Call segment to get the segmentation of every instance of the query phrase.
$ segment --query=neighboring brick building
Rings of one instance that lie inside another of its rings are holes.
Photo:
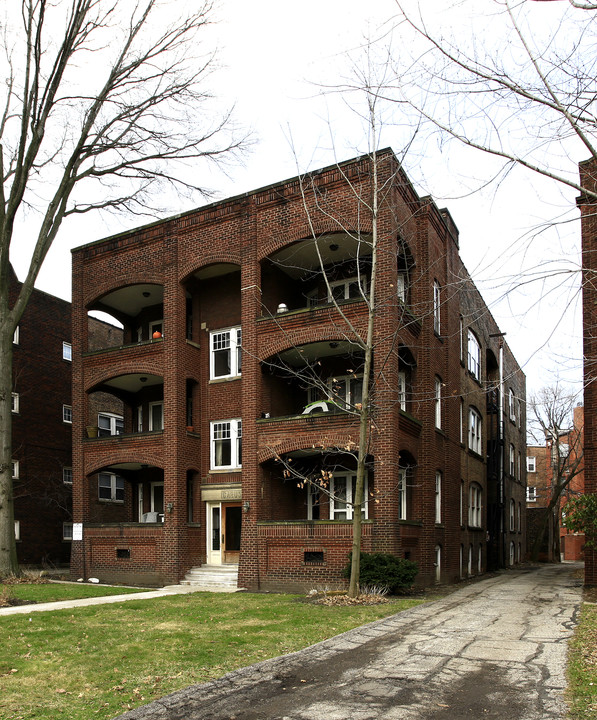
[[[597,493],[597,310],[597,201],[583,194],[576,200],[581,214],[582,256],[583,322],[583,347],[584,369],[583,379],[584,395],[584,474],[585,493]],[[580,186],[597,192],[597,165],[593,159],[580,164]],[[585,548],[585,585],[590,586],[597,586],[597,550]]]
[[[51,564],[69,564],[71,551],[72,511],[72,463],[71,458],[72,424],[71,382],[72,378],[71,303],[35,289],[14,335],[13,352],[13,413],[12,417],[13,485],[17,556],[20,564],[30,565]],[[121,339],[122,331],[103,322],[91,319],[89,329],[93,336],[92,342],[104,346],[106,338],[114,334]],[[20,284],[11,267],[10,271],[11,301],[19,290]],[[109,408],[122,410],[122,403],[115,406],[113,396],[108,396]]]
[[[370,159],[364,157],[238,196],[73,250],[73,407],[73,497],[76,538],[73,542],[72,574],[153,585],[177,582],[194,566],[239,565],[239,585],[255,590],[298,590],[322,584],[339,585],[351,543],[350,501],[355,465],[351,452],[359,425],[348,409],[359,402],[362,355],[355,333],[363,334],[367,316],[365,299],[357,290],[369,285],[371,219],[358,199],[371,196]],[[371,437],[363,549],[386,551],[417,561],[422,584],[452,580],[518,561],[525,555],[525,379],[459,258],[457,230],[447,210],[439,211],[431,199],[418,197],[391,150],[380,152],[379,178],[385,192],[380,210],[374,346],[374,425]],[[96,393],[108,393],[124,402],[124,435],[86,438],[85,427],[93,418],[91,404]],[[88,343],[88,312],[105,310],[124,324],[124,345],[91,350]],[[308,477],[326,477],[334,498],[297,481],[295,468]],[[327,271],[327,285],[319,266],[317,246]],[[330,293],[340,302],[342,315],[330,301]]]
[[[550,562],[559,561],[560,556],[566,560],[583,560],[584,542],[584,535],[568,531],[562,524],[561,509],[570,497],[584,493],[584,465],[583,458],[584,436],[584,409],[582,405],[574,408],[572,426],[558,433],[558,443],[554,443],[553,438],[547,437],[545,446],[528,446],[527,451],[527,541],[530,551],[540,531],[545,518],[546,509],[552,499],[554,483],[558,473],[562,473],[562,483],[571,474],[568,484],[562,491],[559,502],[550,514],[538,557],[539,560]]]

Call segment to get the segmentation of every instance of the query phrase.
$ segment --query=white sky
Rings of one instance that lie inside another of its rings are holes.
[[[217,199],[248,191],[296,175],[298,169],[316,168],[366,152],[366,137],[363,126],[342,97],[323,95],[317,85],[336,86],[349,74],[348,50],[355,58],[366,36],[377,37],[379,28],[397,13],[394,0],[304,0],[300,4],[275,0],[221,0],[219,13],[222,20],[215,29],[224,68],[214,87],[228,101],[235,100],[238,120],[255,131],[258,141],[243,167],[233,168],[229,176],[211,175],[207,181],[217,192]],[[552,258],[568,267],[579,267],[580,227],[577,221],[536,234],[538,225],[566,211],[574,219],[575,192],[517,170],[498,188],[492,186],[467,197],[461,197],[491,170],[489,157],[451,145],[443,147],[436,142],[426,142],[425,152],[406,157],[405,167],[420,195],[432,194],[438,205],[449,209],[460,231],[461,255],[527,375],[528,392],[554,382],[556,375],[580,386],[582,367],[579,293],[569,288],[552,292],[548,286],[534,283],[503,295],[524,266]],[[37,282],[40,289],[70,300],[70,248],[143,223],[139,219],[89,216],[66,221]],[[406,137],[393,108],[388,110],[382,146],[391,146],[399,154]],[[533,3],[542,22],[555,23],[563,3]],[[20,278],[24,277],[26,257],[13,252],[12,261]],[[443,0],[425,0],[427,9],[437,7],[436,21],[441,29]],[[477,4],[492,14],[497,6],[495,0],[479,0]],[[455,16],[453,10],[450,17],[466,30],[466,16]],[[172,213],[188,210],[190,205],[172,204]],[[564,306],[571,306],[562,323],[557,322]],[[393,47],[400,49],[400,39],[394,38]]]

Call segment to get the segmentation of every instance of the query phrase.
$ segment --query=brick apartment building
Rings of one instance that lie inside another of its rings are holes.
[[[554,483],[558,481],[557,474],[561,476],[560,482],[568,481],[561,494],[560,501],[550,516],[538,559],[550,562],[559,560],[558,554],[564,560],[582,560],[584,556],[584,534],[570,531],[563,526],[562,509],[567,500],[572,497],[584,493],[584,407],[580,405],[574,408],[572,426],[559,432],[557,444],[548,436],[544,446],[527,446],[527,542],[530,550],[537,535],[553,493]]]
[[[597,221],[597,201],[582,193],[576,200],[581,214],[583,313],[583,351],[584,365],[583,376],[584,398],[584,477],[585,493],[597,493],[597,354]],[[597,191],[597,164],[591,160],[579,164],[581,187]],[[585,547],[585,585],[590,586],[597,586],[597,550]]]
[[[68,564],[70,560],[72,529],[72,390],[71,303],[38,290],[34,290],[13,338],[13,360],[12,437],[13,459],[12,468],[17,556],[19,563],[25,565]],[[114,335],[121,341],[122,331],[98,320],[90,319],[91,344],[105,345],[105,339]],[[10,271],[11,303],[19,292],[20,284],[11,266]],[[114,396],[106,396],[101,402],[112,410],[121,408],[121,402],[116,407]]]
[[[73,250],[73,513],[75,524],[71,570],[73,575],[150,585],[178,582],[192,567],[238,566],[238,585],[254,590],[299,590],[323,584],[340,585],[350,546],[355,443],[359,420],[351,410],[359,404],[370,268],[372,222],[360,199],[371,197],[371,160],[364,157],[228,199]],[[525,556],[525,378],[459,258],[457,230],[448,212],[417,195],[390,149],[379,153],[379,182],[384,191],[378,218],[378,262],[375,295],[373,419],[368,457],[367,502],[364,509],[363,550],[393,552],[418,562],[420,584],[451,580],[520,561]],[[94,423],[93,401],[97,393],[108,393],[123,403],[123,433],[87,438],[86,426]],[[106,311],[123,325],[124,341],[93,349],[89,345],[89,312]],[[299,480],[326,477],[325,487]]]

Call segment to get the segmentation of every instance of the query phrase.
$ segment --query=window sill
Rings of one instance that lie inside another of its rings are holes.
[[[221,474],[238,473],[242,473],[242,467],[232,467],[228,468],[212,468],[209,470],[209,474]]]
[[[229,376],[217,378],[212,378],[209,380],[209,384],[216,384],[229,382],[241,379],[242,375],[240,373],[239,375]]]

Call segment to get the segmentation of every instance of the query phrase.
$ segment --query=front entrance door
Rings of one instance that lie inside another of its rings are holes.
[[[207,557],[207,563],[212,565],[229,564],[235,564],[239,562],[242,508],[240,503],[207,503],[208,550]]]

